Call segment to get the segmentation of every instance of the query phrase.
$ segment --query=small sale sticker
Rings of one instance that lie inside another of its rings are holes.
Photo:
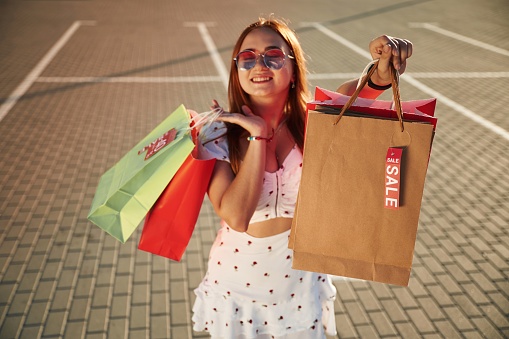
[[[164,147],[170,143],[175,139],[177,132],[173,127],[172,129],[167,132],[163,135],[143,148],[143,149],[138,152],[138,155],[140,155],[144,152],[147,151],[144,161],[148,159],[155,154]]]
[[[403,149],[390,147],[387,152],[385,168],[385,208],[392,209],[398,209],[400,205],[401,169],[401,162]]]

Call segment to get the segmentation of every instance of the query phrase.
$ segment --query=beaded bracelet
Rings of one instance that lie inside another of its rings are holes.
[[[247,137],[247,140],[250,141],[260,140],[264,140],[268,143],[270,143],[272,140],[274,136],[274,127],[272,130],[272,135],[270,137],[252,136]]]
[[[385,86],[378,85],[372,82],[371,77],[368,80],[368,86],[373,89],[378,90],[386,90],[390,88],[391,88],[392,84],[393,83],[391,83],[387,85],[383,85]],[[368,70],[368,74],[370,69],[375,65],[371,65]]]

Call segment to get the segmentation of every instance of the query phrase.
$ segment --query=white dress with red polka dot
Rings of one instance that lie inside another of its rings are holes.
[[[325,338],[325,333],[335,336],[336,330],[334,312],[334,303],[336,291],[328,275],[291,269],[293,251],[288,248],[289,231],[265,238],[258,238],[233,230],[223,221],[210,252],[207,272],[203,280],[195,290],[196,300],[193,309],[193,330],[198,331],[208,331],[213,338],[285,338],[289,339],[306,338]],[[277,172],[265,173],[262,194],[251,223],[278,217],[293,217],[301,174],[302,154],[296,145]],[[225,138],[220,138],[214,142],[205,145],[206,149],[218,159],[228,161],[228,151]]]

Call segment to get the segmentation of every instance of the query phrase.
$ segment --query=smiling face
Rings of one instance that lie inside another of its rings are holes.
[[[273,70],[265,66],[262,57],[258,57],[257,61],[254,67],[248,70],[238,70],[238,76],[241,87],[250,96],[252,101],[261,100],[276,96],[281,99],[282,95],[286,100],[290,85],[293,80],[293,63],[291,59],[287,57],[284,66],[278,70]],[[250,32],[245,38],[241,45],[240,50],[251,50],[257,55],[265,53],[268,49],[277,48],[282,50],[286,55],[290,55],[290,49],[282,37],[272,29],[261,27]]]
[[[307,79],[306,62],[302,48],[294,31],[289,27],[285,21],[275,18],[268,19],[260,18],[259,20],[246,27],[239,36],[232,51],[228,89],[229,112],[242,112],[242,106],[246,105],[252,109],[253,113],[276,113],[283,107],[283,114],[287,115],[287,125],[294,139],[302,150],[304,143],[304,134],[306,114],[306,103],[309,99]],[[295,59],[286,59],[285,65],[279,70],[271,70],[264,67],[262,58],[258,57],[256,67],[246,71],[239,70],[234,59],[240,51],[253,48],[256,55],[261,54],[270,46],[277,46],[287,55],[292,55]],[[240,141],[245,130],[237,125],[231,123],[228,127],[228,140],[231,164],[234,172],[238,173],[242,159]],[[257,82],[249,80],[262,71],[266,73],[258,74],[269,79]],[[293,80],[296,88],[289,88]]]

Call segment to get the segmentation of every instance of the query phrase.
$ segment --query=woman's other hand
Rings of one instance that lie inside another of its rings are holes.
[[[379,85],[385,85],[391,83],[390,71],[389,67],[391,63],[400,74],[403,74],[406,68],[406,60],[412,55],[413,49],[412,43],[409,40],[383,35],[372,40],[369,45],[370,52],[373,59],[379,59],[377,71],[373,74],[372,79],[373,82]]]
[[[219,116],[218,120],[238,125],[246,130],[252,135],[265,137],[267,133],[267,127],[265,121],[260,117],[254,114],[248,106],[244,105],[242,107],[242,113],[231,113],[226,111]],[[215,109],[220,107],[217,101],[213,99],[213,104],[210,109]]]

